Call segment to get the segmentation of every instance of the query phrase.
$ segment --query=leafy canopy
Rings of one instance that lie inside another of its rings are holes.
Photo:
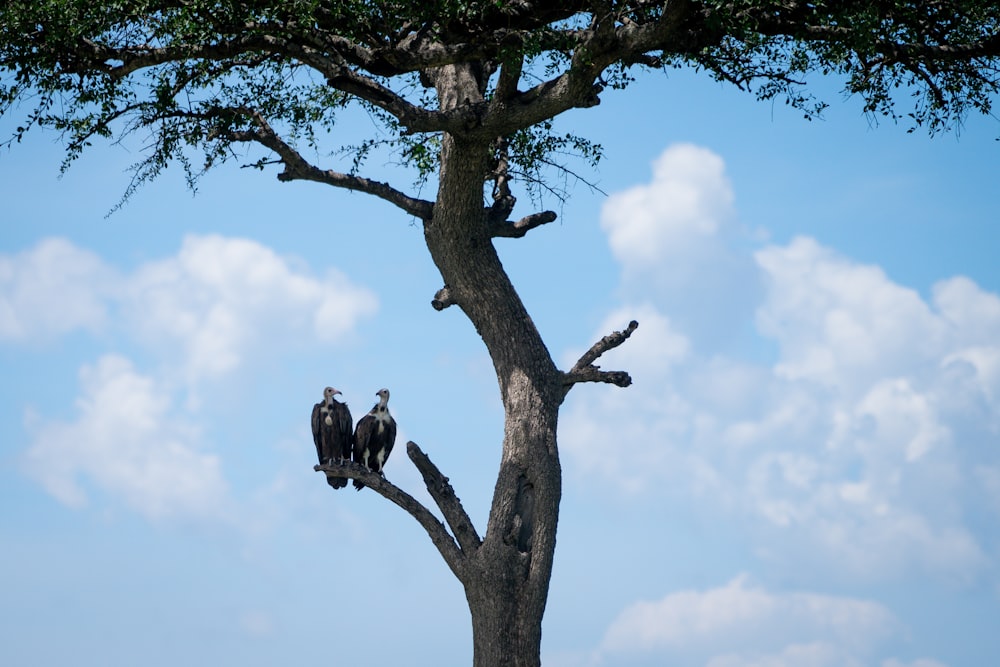
[[[551,120],[570,108],[596,105],[603,90],[628,86],[633,68],[693,67],[765,99],[780,98],[813,118],[825,106],[805,89],[809,75],[837,75],[848,93],[861,96],[869,113],[908,121],[933,133],[958,125],[971,110],[989,115],[999,82],[1000,6],[977,0],[807,2],[746,0],[665,1],[397,0],[378,2],[355,0],[115,0],[8,0],[0,10],[0,113],[20,112],[22,120],[9,144],[37,125],[62,132],[70,161],[95,139],[138,133],[148,136],[147,153],[138,167],[133,187],[156,175],[173,160],[183,164],[192,182],[203,170],[238,155],[239,144],[256,143],[268,150],[252,164],[283,163],[282,177],[324,179],[299,153],[303,147],[317,151],[345,108],[360,107],[375,121],[368,137],[341,139],[339,149],[351,155],[350,167],[334,185],[374,191],[355,177],[367,156],[388,147],[422,179],[439,168],[441,132],[483,139],[493,146],[496,168],[483,178],[494,183],[494,196],[503,200],[514,175],[540,190],[547,186],[542,170],[568,151],[596,164],[601,148],[583,138],[555,133]],[[433,75],[445,66],[467,63],[479,81],[477,95],[447,105]],[[191,148],[203,157],[192,164]]]

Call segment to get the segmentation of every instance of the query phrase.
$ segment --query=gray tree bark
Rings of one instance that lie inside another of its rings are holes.
[[[488,349],[496,372],[506,415],[501,463],[486,533],[462,578],[472,617],[475,667],[496,667],[503,665],[534,666],[540,663],[541,626],[552,568],[562,478],[556,445],[557,412],[565,394],[559,372],[500,261],[493,244],[484,201],[484,184],[491,160],[490,145],[482,140],[468,140],[448,134],[443,139],[441,169],[434,217],[424,226],[427,246],[454,303],[469,317]],[[481,99],[481,82],[469,68],[446,67],[437,75],[435,83],[443,111],[465,102]]]
[[[426,246],[445,283],[431,304],[438,310],[457,305],[472,322],[492,358],[506,415],[500,467],[485,535],[481,540],[449,483],[413,442],[406,448],[451,528],[451,533],[414,499],[379,476],[351,466],[315,466],[329,475],[353,476],[410,512],[421,522],[464,588],[472,619],[475,667],[536,667],[540,664],[541,628],[552,570],[561,493],[561,472],[557,444],[558,410],[573,383],[597,381],[627,386],[631,381],[627,373],[602,371],[592,363],[605,351],[625,341],[637,325],[598,341],[567,374],[559,370],[501,263],[493,243],[494,236],[521,236],[529,229],[554,219],[554,214],[537,214],[512,225],[491,219],[491,209],[485,205],[484,184],[489,181],[495,157],[491,138],[473,132],[443,134],[438,191],[432,212],[423,218]],[[484,73],[467,64],[443,66],[430,75],[443,113],[483,101]]]

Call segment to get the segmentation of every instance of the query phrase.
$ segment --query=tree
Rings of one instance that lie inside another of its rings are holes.
[[[464,587],[471,612],[476,666],[539,664],[541,627],[552,567],[561,489],[556,433],[560,405],[575,383],[603,382],[625,387],[632,381],[625,371],[602,371],[595,362],[636,330],[635,322],[595,343],[569,371],[558,369],[497,257],[493,238],[519,238],[557,217],[549,210],[512,218],[519,183],[535,201],[546,194],[565,195],[546,178],[565,150],[596,163],[601,149],[580,137],[557,134],[551,121],[569,109],[596,106],[606,90],[627,88],[633,68],[693,67],[765,99],[781,99],[813,118],[825,107],[804,88],[809,75],[834,75],[864,100],[865,109],[935,133],[959,125],[969,111],[989,113],[999,83],[1000,9],[988,2],[764,2],[760,0],[635,2],[424,1],[296,0],[277,2],[120,0],[102,5],[71,0],[11,0],[0,11],[0,112],[28,109],[11,143],[36,126],[54,128],[66,139],[67,165],[94,140],[147,131],[152,139],[124,196],[178,161],[193,185],[204,171],[224,161],[242,159],[263,170],[277,164],[281,181],[308,180],[375,195],[421,221],[428,250],[444,281],[431,303],[438,311],[455,305],[469,317],[492,357],[505,412],[502,458],[486,531],[480,536],[446,479],[413,442],[406,446],[448,526],[398,486],[349,464],[323,468],[326,475],[355,477],[417,518]],[[344,171],[325,168],[315,160],[338,115],[355,106],[376,119],[381,131],[341,150],[351,157]],[[367,157],[393,155],[422,183],[434,181],[434,201],[409,194],[401,187],[363,177]]]

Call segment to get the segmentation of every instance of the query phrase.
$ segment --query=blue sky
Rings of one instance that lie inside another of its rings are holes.
[[[959,134],[929,138],[888,122],[875,124],[830,87],[825,120],[808,122],[782,104],[763,103],[692,74],[642,77],[629,92],[606,94],[599,108],[568,113],[559,126],[603,143],[606,155],[594,177],[607,196],[578,185],[554,222],[519,240],[497,240],[501,256],[558,363],[567,368],[595,339],[637,318],[639,331],[601,364],[633,373],[633,387],[577,386],[561,411],[560,443],[565,479],[555,570],[544,628],[543,664],[729,667],[979,667],[1000,654],[1000,298],[997,120],[972,118]],[[314,184],[279,184],[272,174],[226,167],[207,175],[193,198],[174,169],[105,220],[126,186],[141,140],[94,148],[59,179],[60,150],[52,135],[36,134],[0,156],[0,186],[5,204],[0,235],[0,542],[0,664],[79,665],[470,664],[472,635],[462,591],[413,519],[370,492],[332,492],[313,468],[308,413],[328,383],[342,390],[357,418],[387,386],[401,436],[418,442],[448,477],[482,531],[499,460],[503,416],[489,359],[462,313],[428,307],[440,282],[414,222],[384,202]],[[391,480],[431,504],[406,456],[396,452],[385,470]],[[517,213],[534,211],[524,196]]]

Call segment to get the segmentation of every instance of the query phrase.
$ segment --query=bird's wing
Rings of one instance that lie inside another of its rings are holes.
[[[313,407],[311,415],[311,423],[312,431],[316,445],[319,446],[321,437],[320,430],[320,412],[321,404],[317,403]]]
[[[346,403],[336,403],[338,411],[338,418],[341,424],[341,428],[347,432],[351,432],[353,428],[353,419],[349,409]]]
[[[385,452],[383,458],[383,462],[387,460],[393,448],[396,436],[397,429],[395,420],[391,416],[385,425],[386,432],[384,436],[385,448]]]
[[[368,442],[371,436],[374,419],[370,414],[367,414],[359,420],[354,434],[353,453],[353,460],[357,463],[367,466],[368,464],[363,455],[365,450],[368,446]]]
[[[349,459],[352,457],[353,443],[353,423],[351,415],[347,405],[343,403],[335,402],[335,408],[336,414],[334,415],[335,427],[335,454],[340,457]]]

